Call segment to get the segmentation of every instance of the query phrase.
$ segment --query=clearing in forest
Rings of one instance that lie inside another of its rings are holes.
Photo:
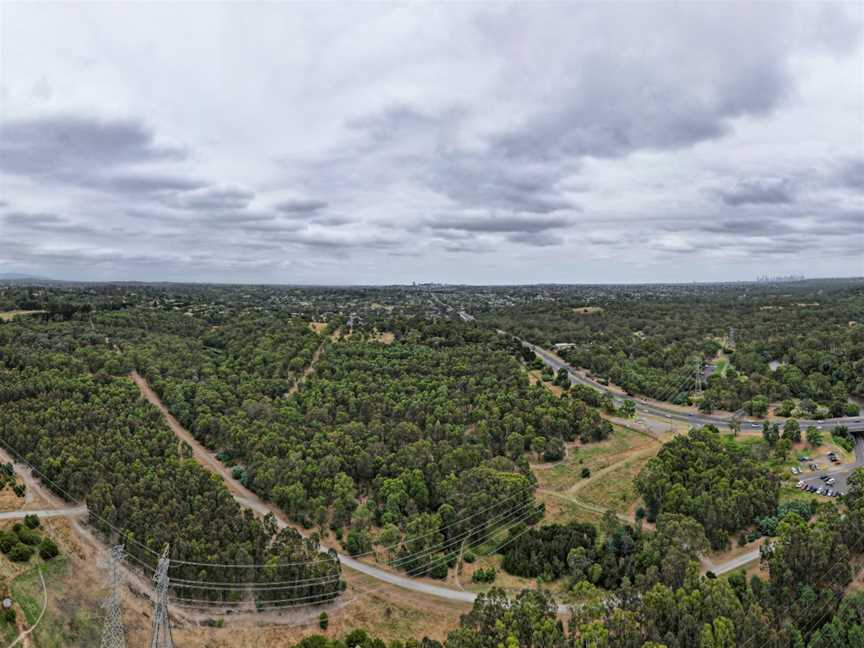
[[[15,318],[19,316],[24,316],[46,312],[43,310],[16,310],[14,311],[10,311],[0,312],[0,320],[5,321],[10,321]]]

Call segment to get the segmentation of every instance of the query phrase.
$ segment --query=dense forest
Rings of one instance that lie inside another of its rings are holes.
[[[249,510],[241,509],[223,486],[181,451],[158,411],[141,399],[132,381],[87,366],[116,355],[105,346],[91,346],[92,337],[66,323],[35,326],[29,323],[0,325],[0,442],[36,467],[49,485],[66,498],[87,502],[92,524],[112,542],[123,541],[133,562],[150,571],[164,545],[170,543],[177,594],[180,598],[240,600],[252,596],[261,603],[271,599],[328,600],[341,592],[340,567],[334,556],[318,552],[318,545],[289,529],[278,530],[273,519],[256,519]],[[267,583],[298,582],[307,584],[287,590],[268,590],[258,587]],[[182,581],[227,583],[225,588],[178,587]],[[248,569],[210,567],[209,563],[251,565]],[[267,570],[250,567],[267,563]]]
[[[426,573],[458,537],[470,542],[486,535],[512,511],[528,508],[534,486],[525,451],[546,446],[549,440],[568,441],[605,437],[611,428],[593,409],[577,398],[557,399],[540,386],[531,386],[517,356],[520,350],[508,338],[464,323],[392,319],[387,333],[357,330],[345,338],[312,335],[306,323],[255,316],[209,330],[202,335],[152,334],[130,343],[128,355],[181,422],[225,460],[235,465],[241,482],[275,503],[302,525],[334,529],[351,553],[366,553],[378,539],[389,547],[417,534],[427,538],[420,548],[408,540],[395,553],[425,552],[427,562],[403,564],[411,573]],[[315,355],[314,371],[293,390],[290,376]]]
[[[652,530],[605,515],[598,525],[565,522],[546,525],[533,501],[535,482],[529,461],[551,460],[566,442],[602,440],[611,429],[599,412],[610,405],[585,387],[570,388],[561,399],[527,379],[531,361],[509,335],[498,334],[482,320],[509,309],[541,312],[566,298],[584,306],[588,296],[615,304],[637,298],[603,287],[592,293],[557,289],[308,289],[269,287],[89,286],[0,287],[3,308],[38,312],[0,323],[0,439],[23,454],[69,499],[84,499],[91,510],[91,523],[109,541],[124,540],[132,559],[152,570],[158,552],[169,542],[177,600],[256,600],[262,609],[277,599],[308,603],[335,597],[344,585],[334,555],[319,552],[315,533],[333,533],[350,554],[372,552],[411,574],[445,577],[457,551],[497,536],[503,571],[538,582],[514,599],[495,587],[481,596],[442,645],[429,639],[387,644],[360,629],[346,637],[308,636],[302,648],[501,648],[660,648],[730,648],[734,646],[834,648],[864,643],[864,599],[846,590],[864,555],[864,470],[850,480],[848,496],[813,507],[779,503],[779,483],[747,446],[705,427],[670,440],[635,480]],[[134,369],[144,376],[179,420],[232,468],[234,477],[274,503],[310,531],[310,540],[239,508],[220,481],[200,469],[127,377]],[[769,577],[699,575],[699,559],[710,548],[724,547],[738,534],[765,535],[761,559]],[[819,351],[838,356],[832,369],[818,361],[837,396],[860,375],[858,327],[845,325],[850,347],[818,336]],[[679,341],[702,339],[718,305],[729,288],[690,298],[676,289],[657,301],[690,302],[701,323]],[[756,383],[763,370],[741,372],[748,335],[736,330],[734,349],[727,339],[707,340],[722,347],[741,383]],[[551,581],[574,606],[569,622],[561,622],[544,584]],[[835,319],[847,316],[860,292],[827,287],[838,305]],[[831,400],[788,394],[793,410],[812,406],[830,412]],[[604,303],[602,311],[579,312],[577,321],[612,317],[618,307]],[[803,362],[783,356],[770,381]],[[751,306],[758,320],[784,311]],[[297,590],[263,589],[276,582],[299,584]],[[763,290],[739,301],[769,299]],[[683,351],[678,369],[686,367],[691,351]],[[227,584],[205,590],[202,581]],[[235,570],[212,563],[250,566]],[[748,401],[768,394],[747,392]]]
[[[656,457],[652,458],[636,479],[635,484],[647,507],[647,519],[652,522],[661,513],[675,513],[689,516],[701,522],[713,549],[725,548],[729,543],[730,535],[775,512],[777,508],[779,492],[779,480],[769,472],[731,439],[723,439],[715,429],[707,427],[693,430],[666,443]]]

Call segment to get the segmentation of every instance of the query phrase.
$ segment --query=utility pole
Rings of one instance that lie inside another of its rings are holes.
[[[168,555],[170,547],[166,544],[158,563],[157,569],[154,578],[156,593],[156,604],[152,636],[149,648],[174,648],[168,611],[168,598],[169,580],[168,573],[170,562]]]
[[[100,648],[126,648],[125,633],[122,617],[121,598],[122,577],[120,565],[125,555],[123,545],[116,545],[112,547],[107,566],[110,592],[102,604],[106,611],[101,640]]]
[[[732,327],[729,329],[728,340],[728,345],[730,349],[734,350],[735,348],[735,329],[736,328]]]

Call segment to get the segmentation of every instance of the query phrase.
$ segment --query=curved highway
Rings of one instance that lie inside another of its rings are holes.
[[[634,402],[637,412],[686,422],[693,425],[714,425],[718,427],[729,427],[729,418],[699,413],[686,413],[664,406],[656,401],[652,402],[634,397],[625,397]],[[532,350],[545,364],[556,372],[561,369],[567,370],[571,384],[576,383],[586,385],[611,396],[616,404],[623,402],[626,398],[591,379],[577,374],[572,366],[553,353],[529,342],[520,339],[523,345]],[[798,419],[803,430],[812,425],[827,430],[836,425],[846,425],[851,432],[864,432],[864,417],[842,417],[819,420]],[[740,418],[742,428],[761,429],[764,419]],[[782,423],[783,419],[775,419]]]

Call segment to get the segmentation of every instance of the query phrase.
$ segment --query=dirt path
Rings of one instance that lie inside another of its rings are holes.
[[[43,602],[42,609],[39,616],[32,627],[30,627],[23,631],[7,648],[13,648],[17,645],[21,645],[28,648],[32,645],[29,636],[39,625],[44,615],[47,608],[48,600],[47,589],[41,569],[40,568],[39,573],[43,594]]]
[[[284,395],[287,399],[298,391],[300,386],[314,371],[318,360],[323,350],[325,343],[323,340],[314,352],[309,364],[304,369],[301,375],[294,383],[290,389]],[[333,335],[338,335],[339,331],[338,328]]]
[[[303,535],[307,533],[298,526],[289,522],[280,509],[264,500],[235,480],[225,466],[173,417],[146,381],[134,370],[130,376],[145,398],[157,407],[172,431],[192,448],[194,458],[204,467],[220,476],[231,494],[239,503],[263,515],[273,513],[278,527],[291,526]],[[372,577],[382,584],[389,584],[415,592],[455,602],[472,603],[477,596],[472,593],[455,590],[390,572],[355,559],[342,553],[336,552],[342,566],[357,573]],[[326,551],[326,547],[322,545],[321,552]]]
[[[285,518],[279,509],[263,500],[253,492],[234,479],[229,469],[211,452],[177,421],[143,377],[134,370],[129,376],[139,389],[143,397],[158,408],[169,427],[175,435],[192,449],[193,456],[197,462],[208,470],[220,476],[229,492],[243,505],[263,515],[272,513],[283,526],[294,526]]]
[[[590,477],[579,481],[564,492],[569,495],[575,494],[598,479],[636,460],[649,455],[658,453],[659,449],[658,445],[651,445],[637,451],[629,453],[626,457],[603,468],[592,473]]]
[[[588,511],[602,515],[612,509],[607,509],[584,501],[560,492],[542,489],[538,489],[537,493],[541,493],[562,499]],[[618,513],[613,511],[619,520],[632,525],[633,520],[625,514]]]

